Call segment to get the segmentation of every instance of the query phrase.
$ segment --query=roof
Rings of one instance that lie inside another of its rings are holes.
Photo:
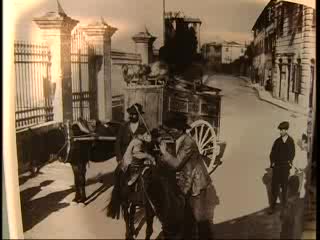
[[[278,1],[275,0],[270,0],[269,2],[264,8],[257,19],[253,27],[252,26],[252,30],[255,30],[257,26],[263,18],[264,14],[269,8],[270,7]]]
[[[215,41],[208,43],[204,44],[207,45],[215,46],[230,45],[237,45],[242,46],[240,45],[244,45],[246,44],[242,44],[234,41],[228,41],[222,40],[220,41]]]
[[[310,7],[314,9],[316,9],[316,0],[279,0],[279,2],[283,1],[288,2],[299,4],[306,5],[304,6]]]
[[[262,19],[262,18],[264,14],[271,5],[276,3],[283,2],[289,2],[297,4],[301,4],[314,9],[317,7],[315,7],[316,3],[315,4],[316,0],[270,0],[268,4],[266,5],[257,19],[253,27],[252,26],[252,30],[256,30],[255,29]]]
[[[193,23],[202,23],[200,19],[198,18],[184,17],[184,21],[186,22]]]

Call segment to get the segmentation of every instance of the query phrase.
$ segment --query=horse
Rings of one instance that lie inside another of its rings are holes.
[[[63,151],[65,142],[64,128],[62,124],[57,124],[59,125],[48,129],[47,131],[37,131],[31,128],[28,129],[29,140],[24,143],[28,150],[28,154],[26,155],[29,159],[31,176],[35,176],[40,173],[40,169],[46,165],[47,163],[62,157],[65,155]]]
[[[85,188],[86,182],[86,177],[87,165],[89,161],[96,162],[103,162],[115,156],[114,149],[115,137],[120,126],[120,123],[116,122],[109,122],[104,125],[98,120],[96,121],[96,125],[93,131],[89,128],[91,128],[88,122],[80,118],[79,120],[71,124],[69,123],[65,124],[65,131],[67,147],[67,154],[65,161],[71,164],[74,176],[75,196],[72,202],[81,203],[85,203],[87,199]],[[99,140],[99,136],[110,138],[108,140]]]
[[[153,232],[153,220],[156,216],[162,225],[162,231],[165,239],[180,238],[188,238],[192,236],[192,232],[185,231],[192,229],[192,213],[186,202],[184,195],[180,190],[177,184],[175,171],[171,169],[159,160],[161,156],[158,150],[156,140],[160,131],[155,129],[151,133],[153,140],[151,144],[152,154],[156,159],[156,165],[140,165],[141,173],[135,186],[128,186],[128,179],[130,179],[130,171],[123,172],[119,164],[115,171],[115,185],[112,192],[111,199],[106,208],[108,217],[115,219],[119,219],[121,212],[125,221],[126,227],[126,239],[131,239],[138,234],[134,224],[136,208],[138,206],[145,208],[146,222],[146,239],[150,239]],[[139,201],[136,201],[136,195],[140,196]],[[138,185],[139,192],[135,191]],[[137,167],[133,165],[132,167]]]
[[[178,187],[176,181],[176,176],[174,172],[162,164],[158,161],[156,166],[145,166],[137,182],[140,185],[142,201],[138,204],[135,200],[134,194],[138,194],[132,188],[128,187],[126,179],[127,179],[126,173],[121,172],[120,168],[116,169],[115,174],[122,174],[115,183],[120,185],[116,188],[118,191],[112,191],[111,199],[106,207],[107,211],[107,217],[119,219],[120,214],[121,212],[126,225],[126,239],[132,239],[139,234],[138,233],[134,225],[136,209],[137,205],[145,209],[146,227],[146,234],[145,239],[150,239],[153,232],[153,225],[154,217],[158,218],[162,226],[162,231],[164,239],[185,238],[190,237],[190,234],[185,234],[186,226],[189,226],[185,220],[190,220],[192,217],[191,209],[185,208],[187,207],[185,198]]]

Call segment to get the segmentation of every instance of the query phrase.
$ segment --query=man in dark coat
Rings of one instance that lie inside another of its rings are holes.
[[[281,189],[281,201],[283,208],[287,202],[287,191],[288,181],[293,160],[295,156],[295,144],[293,138],[289,136],[287,132],[289,128],[289,122],[283,122],[277,127],[280,131],[280,137],[276,139],[272,147],[270,155],[270,166],[273,170],[271,187],[272,197],[271,205],[269,210],[269,214],[272,214],[274,212],[277,199],[279,195],[280,187]]]
[[[129,121],[120,127],[115,144],[115,148],[116,158],[118,165],[115,171],[114,187],[112,193],[110,204],[108,206],[107,216],[114,218],[119,218],[120,210],[120,205],[122,201],[128,198],[130,190],[129,186],[127,184],[128,177],[126,173],[122,171],[122,165],[123,157],[131,140],[138,135],[143,134],[147,131],[145,126],[139,121],[140,115],[144,113],[141,104],[136,103],[128,108],[127,111],[129,115]]]
[[[140,134],[144,134],[146,132],[146,128],[139,120],[139,115],[144,113],[141,105],[137,103],[135,103],[135,104],[128,108],[127,111],[129,115],[129,121],[120,127],[117,137],[115,145],[115,149],[116,157],[118,164],[122,159],[124,154],[129,144],[134,137]]]

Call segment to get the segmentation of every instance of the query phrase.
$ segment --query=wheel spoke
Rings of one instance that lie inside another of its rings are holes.
[[[200,147],[203,140],[203,136],[201,135],[203,135],[203,131],[204,125],[201,125],[201,127],[199,137],[199,143]]]
[[[208,139],[202,146],[206,146],[209,142],[214,140],[215,138],[215,136],[210,136],[212,137]]]
[[[215,148],[215,146],[211,146],[213,147],[208,147],[204,149],[203,150],[203,151],[207,151]]]
[[[199,148],[198,135],[197,127],[193,128],[195,129],[195,138],[197,139],[195,139],[198,146]]]
[[[210,128],[207,128],[207,131],[206,131],[204,136],[200,144],[203,145],[203,143],[207,138],[210,131]]]

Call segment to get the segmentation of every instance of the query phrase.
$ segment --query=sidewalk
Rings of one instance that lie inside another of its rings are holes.
[[[308,109],[283,101],[279,99],[274,98],[270,92],[264,90],[263,87],[258,84],[252,84],[250,78],[244,76],[240,76],[239,78],[245,81],[248,87],[250,87],[256,90],[258,94],[258,97],[262,100],[270,103],[283,109],[306,116],[308,116]]]

